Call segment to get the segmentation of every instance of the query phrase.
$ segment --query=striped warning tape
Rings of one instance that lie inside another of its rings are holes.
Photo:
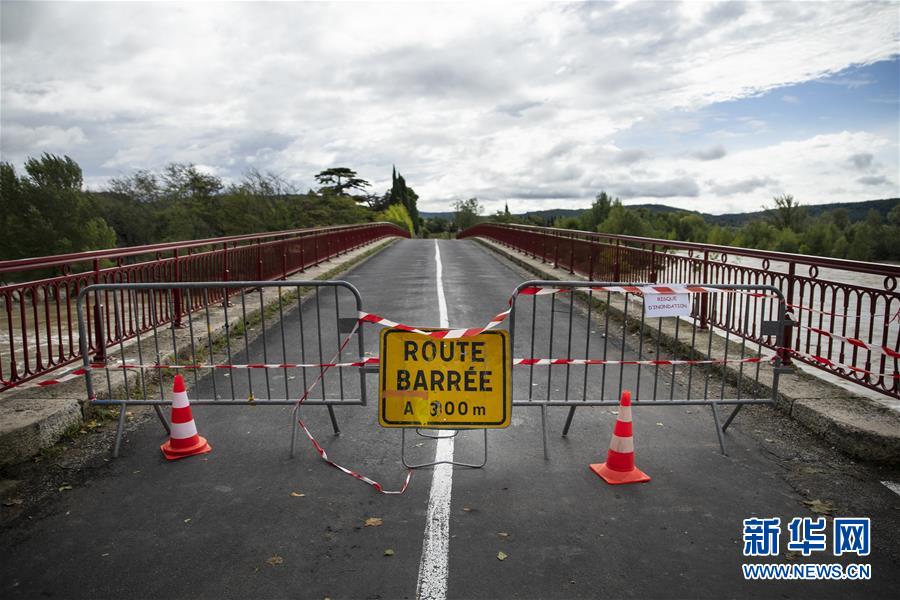
[[[777,295],[732,288],[721,288],[705,286],[677,285],[643,285],[641,286],[584,286],[559,288],[534,286],[520,289],[518,295],[545,295],[575,291],[609,292],[614,293],[628,293],[637,295],[656,294],[692,294],[715,293],[735,293],[764,298],[777,298]]]
[[[400,490],[385,490],[380,483],[353,470],[345,467],[330,459],[325,449],[315,438],[303,420],[298,417],[297,422],[310,441],[321,459],[334,468],[371,486],[378,492],[385,495],[401,495],[407,490],[411,477],[412,469],[408,469],[403,485]],[[327,366],[320,369],[319,374],[313,382],[304,392],[295,405],[295,410],[299,415],[299,409],[315,388],[322,380],[326,372],[333,367]],[[339,357],[359,328],[363,318],[359,318],[346,338],[339,344],[337,351],[328,364],[335,365],[335,360]]]
[[[738,359],[681,360],[667,360],[663,359],[649,360],[620,360],[561,358],[552,359],[548,358],[512,358],[512,365],[518,366],[588,365],[615,365],[660,366],[703,365],[712,365],[738,363],[757,363],[766,362],[766,359],[759,357],[749,357]]]
[[[485,326],[477,328],[449,329],[442,329],[427,331],[393,321],[372,313],[359,312],[359,321],[374,324],[385,327],[398,329],[404,331],[416,333],[429,337],[437,339],[455,339],[463,337],[472,337],[484,332],[495,327],[504,321],[508,316],[511,310],[510,308],[493,317]]]
[[[803,305],[787,304],[788,309],[808,312],[846,319],[872,319],[886,317],[891,317],[887,320],[887,324],[891,324],[895,321],[900,321],[900,308],[893,313],[857,314],[833,312],[804,306]]]
[[[839,363],[818,355],[804,353],[793,350],[787,350],[791,356],[815,362],[833,369],[841,369],[879,378],[884,377],[888,379],[900,379],[900,371],[895,371],[892,373],[885,373],[875,372],[858,367]]]
[[[380,357],[368,357],[359,361],[336,363],[265,363],[243,364],[162,364],[94,365],[94,368],[120,369],[137,370],[141,369],[172,370],[205,370],[209,369],[230,370],[265,369],[326,368],[344,368],[361,367],[380,364]],[[589,365],[636,365],[667,366],[737,363],[748,363],[763,362],[761,357],[748,357],[739,359],[714,359],[702,360],[674,359],[618,360],[574,358],[513,358],[511,362],[513,366]],[[84,374],[85,369],[79,369],[80,374]]]
[[[884,354],[895,359],[900,359],[900,352],[892,349],[886,346],[868,343],[860,339],[841,335],[819,328],[802,325],[798,325],[799,329],[807,330],[819,335],[847,343],[855,347],[867,350],[873,354]]]
[[[286,369],[303,368],[362,367],[368,365],[378,364],[380,360],[376,357],[368,357],[358,361],[335,363],[265,363],[231,364],[222,363],[212,364],[203,363],[189,364],[132,364],[100,365],[100,367],[111,369],[125,369],[132,370],[145,369],[168,370],[196,370],[209,369],[232,370],[255,369]]]
[[[52,386],[62,384],[82,377],[87,373],[95,369],[107,368],[109,365],[105,363],[91,363],[88,367],[83,366],[71,368],[54,377],[38,381],[30,381],[7,389],[14,389],[18,390]],[[126,359],[125,365],[118,368],[133,368],[131,364],[135,362],[134,359]]]
[[[395,491],[385,490],[380,483],[365,476],[357,472],[347,468],[331,460],[328,456],[326,451],[318,442],[309,430],[302,419],[298,419],[298,423],[313,445],[320,457],[329,465],[345,473],[370,485],[379,492],[386,495],[399,495],[405,492],[409,484],[411,478],[412,470],[408,470],[401,489]]]

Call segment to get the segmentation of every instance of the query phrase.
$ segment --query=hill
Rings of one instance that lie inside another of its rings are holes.
[[[870,210],[875,210],[884,218],[896,206],[900,203],[900,197],[876,200],[810,205],[803,205],[809,217],[816,217],[826,212],[838,209],[845,209],[851,222],[864,220]],[[741,213],[734,213],[715,215],[658,204],[629,204],[627,208],[638,209],[646,209],[653,213],[675,213],[700,215],[710,224],[733,227],[740,227],[752,221],[765,218],[765,210]],[[534,216],[544,222],[552,222],[559,217],[578,217],[585,209],[548,209],[513,214],[513,216],[526,219]],[[423,212],[419,214],[424,218],[453,220],[454,212]]]

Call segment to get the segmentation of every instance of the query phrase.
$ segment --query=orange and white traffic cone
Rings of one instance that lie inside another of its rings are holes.
[[[175,375],[173,389],[173,398],[171,410],[171,428],[170,439],[160,447],[166,459],[173,460],[194,455],[210,452],[211,448],[205,439],[198,434],[191,410],[182,375]]]
[[[611,441],[606,463],[588,465],[591,470],[610,484],[619,484],[648,482],[652,479],[636,467],[634,459],[634,448],[632,426],[631,398],[630,391],[624,390],[620,400],[620,406]]]

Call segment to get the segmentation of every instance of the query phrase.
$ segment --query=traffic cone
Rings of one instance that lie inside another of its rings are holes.
[[[198,434],[191,410],[182,375],[175,375],[173,389],[173,398],[171,410],[171,428],[170,439],[160,447],[166,459],[173,460],[194,455],[210,452],[211,448],[205,439]]]
[[[610,484],[619,484],[648,482],[652,479],[636,467],[634,460],[634,448],[632,426],[631,399],[630,391],[625,390],[622,394],[618,416],[614,429],[606,462],[599,464],[590,464],[589,466],[592,471]]]

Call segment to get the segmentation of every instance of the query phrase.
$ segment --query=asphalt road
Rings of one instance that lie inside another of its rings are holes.
[[[415,470],[407,493],[389,497],[321,462],[306,439],[298,436],[297,457],[288,457],[292,426],[290,407],[194,407],[194,417],[214,452],[172,463],[163,459],[158,447],[165,439],[160,424],[149,422],[127,436],[121,455],[33,517],[18,520],[5,530],[0,545],[0,581],[4,598],[415,598],[428,519],[438,501],[450,502],[444,525],[448,541],[446,588],[448,598],[894,597],[900,586],[900,498],[880,482],[898,479],[898,472],[853,464],[768,407],[747,408],[727,433],[729,456],[720,455],[708,408],[636,406],[634,417],[637,464],[654,479],[645,485],[607,486],[586,465],[604,460],[615,416],[609,408],[580,408],[568,438],[560,436],[567,409],[549,409],[551,460],[543,459],[539,409],[515,407],[510,429],[490,431],[488,464],[484,469],[444,469],[442,495],[432,492],[432,469]],[[343,277],[359,289],[366,310],[412,325],[437,326],[440,320],[434,240],[401,240]],[[787,532],[782,533],[781,558],[751,560],[741,556],[744,518],[816,516],[804,502],[822,500],[834,516],[866,516],[872,519],[872,553],[866,558],[833,557],[829,552],[805,558],[785,552]],[[451,327],[480,326],[505,306],[511,290],[528,276],[472,241],[440,241],[447,318]],[[397,490],[406,474],[400,462],[400,433],[378,427],[373,391],[377,378],[368,376],[368,406],[339,406],[335,410],[342,433],[334,437],[326,409],[312,405],[300,411],[332,459]],[[871,581],[747,582],[740,572],[742,562],[871,563]],[[560,394],[563,372],[540,372],[533,382],[517,374],[514,391],[518,398]],[[454,458],[470,462],[481,457],[481,432],[462,432],[454,442]],[[273,397],[295,396],[302,386],[296,373],[270,372]],[[407,437],[410,460],[431,460],[437,442],[413,435]],[[298,358],[299,326],[286,328],[287,359]],[[281,361],[281,343],[273,328],[264,340],[269,357]],[[344,397],[359,397],[358,374],[345,370]],[[188,390],[195,398],[213,393],[208,376]],[[244,398],[250,389],[245,374],[234,374],[235,394]],[[366,352],[377,354],[377,328],[366,326]],[[320,294],[319,313],[334,315],[334,295]],[[653,385],[653,371],[646,368],[625,384]],[[538,319],[535,338],[547,344],[551,338],[546,319]],[[308,300],[301,306],[306,323],[316,322],[316,303]],[[580,311],[573,311],[573,329],[583,334],[589,325]],[[329,398],[341,393],[336,372],[324,388]],[[219,372],[215,392],[229,395],[231,383]],[[323,355],[334,351],[334,328],[326,332]],[[262,357],[262,338],[250,344],[250,356]],[[256,372],[253,393],[262,399],[262,373]],[[352,301],[340,299],[342,316],[353,314]],[[664,394],[684,395],[683,383],[677,382]],[[285,322],[297,322],[296,310],[286,311]],[[568,319],[568,306],[562,303],[558,318]],[[307,328],[304,344],[318,342]],[[381,525],[365,526],[370,518],[380,518]]]

